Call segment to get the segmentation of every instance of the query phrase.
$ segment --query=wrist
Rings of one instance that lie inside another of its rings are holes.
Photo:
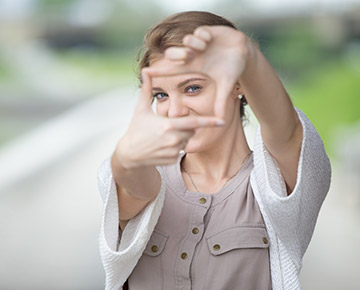
[[[240,31],[236,31],[236,43],[237,47],[241,54],[243,58],[247,59],[249,56],[251,49],[252,51],[252,46],[253,42],[252,41],[244,32]]]
[[[133,169],[134,165],[135,162],[131,159],[131,155],[127,153],[126,147],[122,140],[120,140],[116,147],[111,160],[113,168],[115,168],[115,169],[123,172],[126,171]]]
[[[241,32],[242,34],[240,42],[240,48],[242,56],[242,57],[245,61],[245,64],[244,69],[240,77],[239,81],[241,82],[253,73],[252,69],[257,67],[258,54],[260,51],[258,48],[258,44],[253,41],[252,39]]]

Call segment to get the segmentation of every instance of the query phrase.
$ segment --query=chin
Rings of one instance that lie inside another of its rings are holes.
[[[196,153],[204,151],[210,147],[211,145],[206,142],[203,142],[195,140],[189,140],[189,141],[185,148],[184,147],[184,152],[187,153]]]
[[[212,148],[217,147],[222,139],[222,133],[217,130],[222,128],[201,128],[190,138],[185,148],[184,147],[184,152],[189,153],[196,153],[205,151]]]

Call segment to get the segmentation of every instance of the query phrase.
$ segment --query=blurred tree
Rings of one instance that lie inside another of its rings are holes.
[[[160,5],[144,0],[138,0],[133,2],[127,1],[117,1],[111,15],[101,27],[101,31],[100,35],[102,40],[109,45],[122,50],[131,50],[140,46],[141,46],[144,33],[147,28],[159,21],[164,14],[164,12]]]
[[[35,2],[35,6],[36,12],[44,17],[47,15],[42,13],[49,13],[52,15],[61,15],[66,11],[69,6],[75,2],[74,0],[34,0]]]
[[[61,7],[66,6],[76,1],[72,0],[36,0],[37,6],[40,7],[44,8],[57,7]]]

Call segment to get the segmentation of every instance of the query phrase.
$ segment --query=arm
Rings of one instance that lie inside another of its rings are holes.
[[[229,27],[215,26],[206,26],[196,29],[192,35],[186,36],[183,40],[185,48],[168,48],[165,55],[172,62],[166,69],[172,73],[198,70],[212,77],[217,83],[217,98],[214,110],[217,116],[223,115],[226,101],[235,94],[234,89],[235,84],[240,83],[241,87],[238,93],[244,93],[250,105],[259,121],[261,128],[257,135],[254,151],[254,169],[251,176],[251,183],[263,214],[268,223],[296,261],[302,256],[311,238],[319,210],[329,188],[331,168],[320,137],[310,122],[303,114],[297,114],[280,80],[263,55],[245,34]],[[292,192],[290,196],[286,196],[283,184],[284,179],[288,186],[287,193]],[[183,61],[178,66],[179,60]]]
[[[331,177],[331,166],[321,139],[316,130],[304,113],[297,109],[298,116],[301,122],[303,133],[296,185],[290,196],[286,196],[286,189],[284,188],[283,179],[279,171],[278,165],[274,160],[265,146],[260,130],[257,131],[254,147],[254,169],[251,175],[251,184],[260,206],[266,223],[269,224],[295,261],[302,257],[311,239],[319,211],[329,189]]]
[[[127,131],[118,144],[112,157],[111,162],[112,173],[116,184],[119,214],[119,220],[121,228],[123,231],[128,221],[134,217],[153,200],[155,199],[160,190],[161,184],[161,178],[155,166],[175,163],[178,157],[179,151],[185,147],[188,141],[195,132],[196,128],[219,126],[217,117],[197,117],[193,116],[176,118],[168,118],[159,116],[154,113],[152,109],[152,90],[151,79],[144,69],[142,73],[143,79],[143,84],[139,101],[137,105],[131,122]]]
[[[118,203],[120,228],[123,231],[128,221],[135,216],[151,201],[156,197],[161,185],[161,179],[159,174],[154,166],[148,167],[140,167],[131,169],[131,168],[128,169],[123,166],[121,156],[117,149],[111,159],[111,166],[116,186]]]
[[[288,188],[288,192],[292,191],[296,182],[297,167],[302,136],[302,127],[289,97],[277,75],[263,55],[253,42],[242,32],[225,26],[204,26],[196,29],[192,35],[187,35],[183,40],[185,48],[168,48],[164,56],[171,60],[184,60],[186,64],[183,68],[176,67],[176,63],[170,67],[166,67],[167,71],[173,70],[179,72],[190,70],[199,70],[213,78],[217,83],[217,99],[214,110],[217,116],[223,117],[225,105],[229,97],[234,94],[234,87],[236,83],[240,83],[239,93],[245,94],[247,100],[259,121],[264,142],[269,151],[279,164],[280,169]]]
[[[247,47],[247,62],[244,70],[240,78],[240,84],[248,102],[260,124],[263,141],[268,150],[277,162],[287,187],[288,195],[294,189],[296,182],[297,170],[302,138],[302,127],[297,114],[288,95],[279,78],[271,66],[259,50],[249,38],[245,43]]]

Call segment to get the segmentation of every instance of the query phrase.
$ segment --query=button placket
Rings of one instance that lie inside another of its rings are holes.
[[[188,284],[190,288],[190,276],[193,257],[195,253],[195,249],[197,245],[201,240],[204,229],[204,218],[210,207],[211,202],[211,198],[199,197],[193,207],[193,208],[189,222],[188,232],[184,242],[178,254],[179,260],[176,267],[176,289],[187,289]]]

